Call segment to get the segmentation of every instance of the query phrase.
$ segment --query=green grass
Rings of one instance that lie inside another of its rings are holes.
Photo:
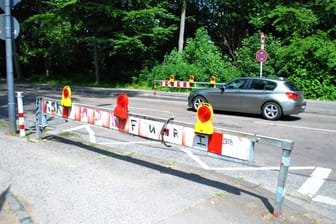
[[[8,122],[4,120],[0,120],[0,126],[1,128],[5,128],[8,127]]]
[[[44,75],[34,75],[27,79],[23,80],[20,82],[39,84],[61,85],[70,85],[83,86],[92,87],[113,88],[120,88],[151,89],[153,86],[153,84],[148,84],[144,82],[142,83],[134,83],[128,84],[130,83],[121,84],[123,83],[101,82],[97,83],[94,81],[90,80],[90,78],[84,78],[83,80],[83,77],[90,77],[90,75],[85,75],[81,74],[79,75],[74,74],[72,75],[68,75],[65,77],[71,77],[71,79],[67,78],[57,78],[48,77]]]
[[[122,88],[133,89],[150,90],[154,90],[154,82],[151,83],[142,81],[143,82],[121,83],[103,82],[97,83],[93,81],[83,79],[84,76],[79,77],[79,75],[69,75],[66,77],[72,77],[72,79],[65,78],[55,79],[48,77],[44,75],[34,75],[27,79],[20,81],[26,83],[40,84],[59,85],[64,85],[83,86],[88,87],[111,88]],[[158,91],[173,92],[190,92],[190,89],[186,88],[178,88],[160,87],[158,82],[156,86]]]
[[[223,197],[225,194],[225,192],[216,192],[215,195],[217,197]]]

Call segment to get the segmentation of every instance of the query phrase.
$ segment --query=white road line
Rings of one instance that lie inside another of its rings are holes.
[[[96,143],[95,133],[94,132],[89,125],[82,125],[72,128],[61,131],[64,132],[70,132],[85,128],[89,134],[90,142],[92,143]]]
[[[328,168],[317,167],[311,175],[299,189],[298,192],[304,195],[307,195],[312,198],[318,191],[328,177],[332,170]]]
[[[315,128],[309,127],[300,126],[296,126],[281,124],[272,123],[266,122],[262,122],[256,121],[255,123],[268,125],[279,126],[292,128],[303,129],[316,131],[329,132],[336,133],[336,130],[326,129]]]
[[[275,170],[279,170],[280,168],[280,166],[276,167],[211,167],[209,166],[198,157],[191,152],[191,151],[186,149],[182,149],[189,157],[195,161],[198,165],[204,169],[208,170],[227,171],[250,171]],[[297,166],[295,167],[289,167],[290,170],[305,170],[314,169],[317,167],[313,166]]]
[[[182,151],[183,151],[192,159],[199,165],[204,169],[209,170],[209,166],[205,163],[198,157],[194,155],[191,151],[186,149],[182,149]]]
[[[137,107],[129,107],[130,109],[133,108],[131,109],[141,110],[150,111],[154,112],[165,113],[169,114],[173,112],[165,110],[158,110],[145,108]]]
[[[280,170],[280,166],[276,167],[209,167],[208,170],[226,171],[258,171],[275,170]],[[308,170],[315,169],[315,167],[313,166],[299,166],[297,167],[289,167],[289,170]]]
[[[336,206],[336,199],[331,198],[326,196],[318,195],[312,199],[313,201],[322,203],[331,205]]]
[[[98,144],[103,145],[124,145],[139,144],[149,144],[147,145],[156,144],[162,144],[161,142],[157,142],[141,141],[133,141],[131,142],[101,142]]]

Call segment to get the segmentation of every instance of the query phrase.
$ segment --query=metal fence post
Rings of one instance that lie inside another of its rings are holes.
[[[42,135],[41,130],[43,116],[42,109],[42,99],[43,98],[39,97],[37,98],[36,99],[36,109],[35,114],[36,120],[35,124],[36,136],[37,139],[41,139]]]
[[[277,189],[276,188],[275,203],[273,215],[278,218],[283,216],[282,215],[282,206],[285,195],[285,187],[288,170],[290,163],[290,155],[294,145],[294,142],[290,140],[284,140],[282,144],[282,156],[280,166]]]
[[[25,135],[25,124],[24,119],[23,102],[23,96],[24,98],[23,92],[17,92],[17,101],[18,111],[19,127],[20,137],[24,137]]]
[[[249,139],[251,140],[250,147],[249,157],[248,161],[248,165],[253,165],[254,161],[254,157],[255,145],[258,141],[258,139],[254,138]]]

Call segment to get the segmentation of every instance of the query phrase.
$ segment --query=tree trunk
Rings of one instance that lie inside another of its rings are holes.
[[[183,49],[184,41],[185,22],[186,12],[187,0],[183,0],[182,7],[181,15],[180,26],[179,40],[178,45],[178,52],[181,53],[182,53]]]
[[[95,81],[97,85],[100,81],[100,77],[99,64],[99,56],[97,43],[95,41],[94,46],[94,63],[95,77]]]

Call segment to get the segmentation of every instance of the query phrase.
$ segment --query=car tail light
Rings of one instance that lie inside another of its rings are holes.
[[[300,97],[300,95],[294,92],[286,92],[286,97],[287,95],[288,99],[299,99]]]

